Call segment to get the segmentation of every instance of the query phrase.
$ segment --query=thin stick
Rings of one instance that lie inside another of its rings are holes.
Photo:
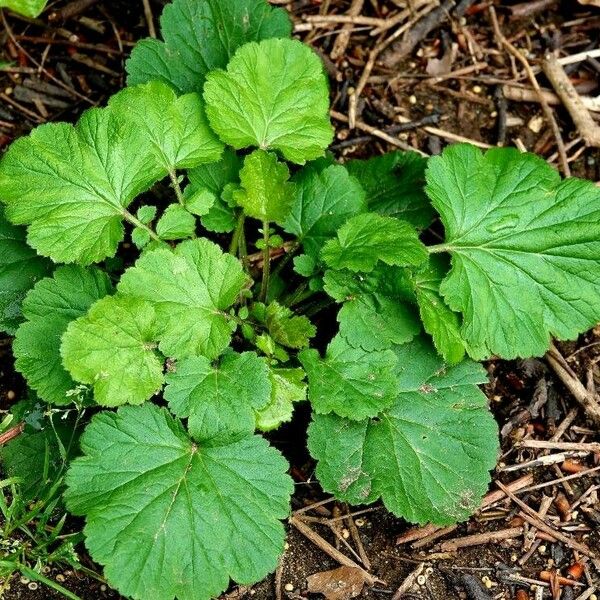
[[[23,432],[25,426],[25,422],[21,422],[7,431],[0,435],[0,447],[6,443],[15,438]]]
[[[600,443],[588,442],[590,443],[563,442],[538,440],[525,440],[519,443],[518,442],[518,447],[532,448],[551,449],[566,451],[591,452],[593,453],[600,452]]]
[[[344,55],[349,42],[351,33],[354,25],[350,23],[346,23],[337,37],[330,55],[332,60],[336,60]],[[364,4],[364,0],[352,0],[348,13],[349,16],[356,17],[360,15]]]
[[[502,530],[466,536],[460,538],[456,538],[443,542],[440,547],[441,551],[454,551],[461,548],[487,544],[491,542],[512,539],[523,536],[523,527],[515,527]]]
[[[157,37],[154,23],[154,19],[151,6],[149,0],[142,0],[144,9],[145,18],[147,23],[149,34],[152,39]]]

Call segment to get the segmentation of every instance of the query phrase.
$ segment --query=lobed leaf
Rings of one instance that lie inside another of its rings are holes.
[[[211,359],[218,357],[228,346],[232,335],[231,322],[226,311],[235,301],[247,282],[240,262],[231,255],[223,253],[220,247],[205,238],[184,241],[173,250],[162,248],[149,250],[130,268],[125,271],[118,286],[120,293],[147,301],[155,308],[158,322],[159,349],[167,356],[180,359],[190,356],[201,355]]]
[[[228,587],[230,577],[242,585],[260,580],[275,568],[284,544],[285,532],[280,520],[287,516],[293,487],[284,458],[261,437],[251,436],[231,443],[213,446],[194,444],[178,421],[174,420],[165,409],[147,404],[141,407],[123,407],[116,413],[102,412],[94,417],[80,440],[84,456],[74,461],[67,475],[66,501],[70,512],[86,517],[86,545],[93,559],[103,565],[109,582],[125,595],[137,599],[171,600],[176,597],[182,600],[205,600],[218,595]]]
[[[40,280],[28,294],[23,303],[23,313],[27,320],[18,328],[13,345],[13,352],[15,359],[15,368],[25,377],[30,388],[36,391],[40,398],[47,402],[62,405],[70,404],[72,400],[67,393],[75,388],[76,384],[61,362],[60,347],[61,339],[69,324],[76,319],[86,314],[93,304],[113,291],[111,281],[105,273],[95,268],[88,269],[73,265],[60,267],[54,272],[53,277]]]
[[[201,92],[207,75],[210,71],[226,67],[238,48],[249,42],[275,37],[289,37],[291,33],[291,23],[284,9],[270,7],[266,0],[175,0],[166,6],[160,20],[163,41],[148,39],[137,42],[126,65],[129,86],[154,80],[164,81],[180,93]]]
[[[452,268],[440,287],[440,292],[451,309],[463,313],[462,334],[472,358],[485,358],[495,354],[505,358],[540,356],[549,348],[551,337],[571,340],[600,320],[600,190],[593,183],[572,178],[561,182],[558,173],[541,158],[515,150],[494,149],[482,154],[480,150],[468,145],[458,145],[446,149],[442,155],[431,159],[427,173],[427,191],[440,215],[446,231],[445,243],[436,250],[449,252],[452,258]]]
[[[163,385],[163,361],[156,353],[158,326],[155,310],[150,303],[139,299],[117,295],[106,297],[94,304],[86,315],[70,323],[62,339],[61,352],[64,365],[76,381],[93,386],[95,401],[104,406],[117,406],[128,403],[141,404],[158,392]]]
[[[369,504],[380,498],[391,512],[412,522],[444,525],[467,519],[477,508],[490,480],[489,471],[495,466],[498,448],[496,423],[487,407],[487,399],[476,385],[486,381],[486,374],[480,365],[468,360],[448,369],[429,344],[420,339],[396,348],[399,368],[396,400],[374,419],[355,421],[331,414],[325,415],[315,414],[309,430],[309,448],[312,456],[318,460],[317,475],[323,488],[341,500],[356,504]]]
[[[277,302],[273,302],[266,307],[265,314],[265,323],[269,333],[275,342],[289,348],[301,349],[308,346],[311,338],[316,335],[316,328],[305,315],[294,315],[293,311]]]
[[[237,149],[256,147],[265,150],[276,150],[282,153],[286,160],[300,164],[323,155],[325,149],[333,140],[333,129],[329,121],[329,97],[327,81],[320,59],[311,49],[297,40],[277,39],[268,39],[258,43],[249,43],[239,49],[228,65],[226,71],[218,70],[208,73],[204,90],[207,114],[212,127],[223,141]]]
[[[165,210],[163,214],[158,221],[156,227],[156,233],[161,239],[168,240],[176,240],[191,237],[195,234],[196,220],[194,216],[179,204],[171,204]]]

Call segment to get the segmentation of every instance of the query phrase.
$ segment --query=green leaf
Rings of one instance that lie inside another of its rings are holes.
[[[487,407],[487,399],[476,385],[486,381],[486,373],[480,365],[467,361],[447,369],[431,346],[421,338],[397,348],[399,371],[397,397],[394,403],[375,419],[356,422],[333,415],[315,415],[309,430],[309,450],[318,461],[317,475],[323,488],[341,500],[356,504],[369,504],[380,498],[391,512],[412,522],[443,525],[467,519],[478,507],[490,481],[489,470],[495,466],[498,448],[496,423]]]
[[[293,260],[294,268],[295,272],[304,277],[309,278],[313,276],[316,272],[317,264],[314,258],[306,254],[296,256]]]
[[[271,395],[271,386],[267,361],[253,352],[236,353],[228,352],[222,358],[219,365],[213,365],[206,357],[191,357],[178,362],[173,373],[167,374],[164,395],[172,412],[179,417],[188,417],[188,429],[192,437],[202,444],[214,445],[224,440],[236,438],[253,433],[255,428],[255,411],[263,408],[269,402]]]
[[[289,37],[291,33],[291,23],[284,9],[270,7],[266,0],[176,0],[165,7],[160,22],[164,42],[148,38],[137,43],[126,65],[128,76],[128,86],[153,80],[161,80],[180,92],[202,91],[206,74],[217,68],[225,68],[239,47],[249,42],[274,37]]]
[[[133,242],[137,248],[141,249],[146,247],[151,242],[151,238],[150,233],[147,229],[144,229],[139,227],[135,227],[132,231],[131,237]]]
[[[203,226],[210,231],[221,233],[234,231],[236,224],[236,218],[234,210],[221,198],[227,184],[239,184],[239,173],[241,166],[241,160],[233,150],[226,149],[221,160],[215,163],[198,166],[188,172],[190,194],[203,191],[212,192],[216,198],[214,204],[206,215],[202,216],[201,221]]]
[[[297,40],[277,39],[268,39],[258,43],[250,43],[239,49],[227,66],[227,71],[217,70],[208,74],[204,90],[207,114],[212,127],[223,141],[237,149],[255,147],[280,151],[287,160],[300,164],[323,155],[333,138],[333,129],[329,121],[329,97],[327,81],[320,59],[310,48]]]
[[[14,226],[5,219],[3,209],[0,205],[0,330],[14,335],[18,324],[22,321],[21,304],[25,295],[35,282],[50,273],[52,267],[50,262],[38,256],[25,242],[26,230],[22,228]]]
[[[39,16],[47,5],[47,0],[0,0],[0,8],[5,7],[15,12],[28,17],[35,18]]]
[[[156,159],[167,172],[173,172],[177,169],[191,168],[203,163],[217,162],[221,157],[224,146],[208,125],[201,96],[195,93],[189,93],[178,98],[174,91],[167,85],[159,81],[153,81],[148,83],[127,88],[116,95],[109,101],[109,105],[115,112],[124,116],[135,126],[141,129],[143,136],[155,146]]]
[[[274,222],[280,224],[286,219],[290,212],[293,200],[294,185],[288,182],[290,174],[287,165],[278,161],[276,155],[262,150],[256,150],[245,158],[244,165],[239,174],[242,188],[234,193],[234,198],[237,204],[243,208],[245,214],[249,216],[264,222]]]
[[[306,254],[316,260],[325,242],[334,236],[339,228],[351,217],[365,210],[365,193],[356,179],[350,176],[347,170],[341,165],[329,166],[321,170],[309,165],[300,171],[294,178],[296,192],[292,211],[284,225],[284,230],[297,237]]]
[[[177,240],[191,237],[195,234],[196,221],[195,217],[182,206],[179,204],[171,204],[166,209],[156,225],[156,232],[162,240]]]
[[[446,261],[439,256],[432,256],[426,268],[419,271],[414,275],[416,299],[425,331],[431,335],[435,347],[449,365],[457,364],[465,357],[465,346],[461,336],[459,317],[444,302],[439,293],[440,285],[448,270]]]
[[[302,350],[298,358],[308,374],[309,398],[316,413],[324,414],[333,412],[341,416],[357,420],[375,416],[394,401],[396,390],[395,370],[397,365],[396,355],[390,350],[366,352],[360,348],[352,348],[343,337],[338,336],[329,344],[324,360],[315,349]]]
[[[286,347],[298,349],[306,347],[310,344],[310,339],[316,335],[316,328],[305,315],[296,315],[288,308],[283,306],[276,302],[273,302],[266,307],[265,322],[269,333],[276,342]]]
[[[270,402],[263,408],[256,412],[256,427],[263,431],[270,431],[278,428],[281,424],[291,421],[293,413],[294,403],[306,400],[307,386],[304,381],[306,374],[302,368],[282,368],[278,369],[270,369],[269,375],[272,386]]]
[[[155,307],[158,319],[160,350],[167,356],[177,358],[199,355],[212,359],[218,357],[230,343],[232,329],[226,311],[235,301],[247,282],[240,262],[231,255],[223,253],[220,247],[205,238],[182,242],[174,251],[160,248],[146,252],[122,277],[117,289],[124,294],[146,300]]]
[[[107,274],[95,268],[89,269],[72,265],[58,268],[52,278],[41,279],[28,294],[23,303],[23,312],[27,320],[17,331],[13,346],[13,352],[16,359],[15,367],[26,379],[29,386],[36,391],[40,398],[47,402],[63,405],[70,404],[73,400],[66,394],[77,386],[62,364],[60,353],[61,338],[70,322],[86,314],[96,301],[112,293],[112,286]]]
[[[284,546],[285,532],[280,520],[289,515],[289,501],[293,488],[284,458],[261,437],[251,436],[232,443],[215,446],[195,445],[178,422],[165,410],[148,403],[141,407],[123,407],[116,413],[103,412],[94,417],[80,440],[84,456],[75,460],[67,475],[66,505],[74,514],[86,517],[86,545],[93,559],[105,567],[104,572],[110,583],[126,596],[138,599],[170,600],[174,598],[204,600],[217,596],[228,587],[230,578],[245,584],[256,582],[275,569]]]
[[[389,349],[392,345],[406,343],[419,333],[421,326],[412,309],[405,301],[406,293],[404,288],[405,282],[401,269],[384,265],[377,265],[372,273],[359,276],[349,271],[326,271],[324,278],[324,290],[337,301],[343,303],[337,318],[340,325],[340,333],[352,347],[360,347],[367,351]]]
[[[600,189],[590,182],[576,179],[560,180],[558,173],[542,159],[510,149],[494,149],[484,155],[475,147],[460,145],[447,149],[442,156],[431,159],[427,174],[427,191],[440,215],[446,231],[446,241],[437,250],[451,252],[452,269],[441,285],[440,291],[449,307],[463,314],[462,336],[466,341],[469,354],[477,359],[497,355],[505,358],[539,356],[548,349],[551,337],[573,339],[600,320]]]
[[[321,256],[327,265],[335,269],[349,269],[356,272],[360,271],[371,272],[380,260],[388,265],[405,266],[417,266],[423,263],[428,257],[427,249],[419,240],[416,230],[408,223],[373,213],[365,213],[354,217],[349,220],[338,230],[337,239],[333,239],[326,243],[322,251]]]
[[[183,196],[185,209],[194,215],[201,216],[207,215],[217,200],[215,194],[206,188],[195,190],[189,185],[184,191]]]
[[[28,243],[41,254],[59,262],[89,264],[113,255],[124,236],[122,220],[131,217],[126,210],[134,198],[168,174],[167,162],[176,167],[197,164],[201,156],[214,161],[220,153],[214,140],[209,153],[204,146],[198,151],[190,143],[205,138],[199,134],[197,119],[177,113],[187,107],[165,85],[156,82],[139,88],[127,89],[114,96],[107,108],[87,110],[75,126],[64,123],[45,124],[13,143],[0,162],[0,198],[8,205],[6,215],[14,224],[29,224]],[[164,125],[155,130],[137,122],[133,115],[144,114],[147,109],[152,116],[156,110],[164,114]],[[200,101],[195,95],[194,106]]]
[[[163,383],[163,362],[155,350],[156,346],[158,325],[154,308],[149,302],[128,297],[110,296],[95,303],[86,315],[70,323],[62,339],[61,352],[64,365],[76,381],[93,386],[95,401],[102,406],[118,406],[126,403],[141,404],[159,391]]]
[[[155,219],[157,212],[156,206],[146,205],[142,205],[138,210],[136,214],[137,218],[144,224],[148,225]]]
[[[425,192],[425,169],[428,161],[417,153],[396,151],[366,160],[352,160],[345,164],[351,175],[355,176],[366,191],[369,210],[383,215],[395,217],[410,223],[416,228],[423,229],[430,225],[434,217],[435,213]]]

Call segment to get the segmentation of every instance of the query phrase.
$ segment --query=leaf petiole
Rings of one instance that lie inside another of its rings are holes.
[[[134,226],[147,231],[151,238],[155,241],[160,242],[166,244],[166,242],[159,237],[154,230],[147,225],[143,223],[127,210],[123,208],[123,212],[122,212],[124,219],[134,225]]]
[[[449,245],[445,244],[439,244],[437,245],[427,246],[427,251],[431,254],[449,252],[451,249]]]
[[[169,172],[169,176],[178,202],[183,206],[184,202],[183,193],[177,176],[176,171],[173,170]]]
[[[270,262],[271,258],[270,255],[269,238],[270,234],[269,223],[268,221],[263,221],[263,240],[264,244],[263,251],[263,260],[262,281],[259,300],[263,302],[266,301],[268,290],[270,275]]]

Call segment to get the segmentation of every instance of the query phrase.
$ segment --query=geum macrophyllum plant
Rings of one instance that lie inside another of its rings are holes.
[[[316,53],[291,37],[287,14],[261,0],[174,0],[161,17],[164,41],[141,41],[127,64],[130,86],[110,99],[106,107],[87,110],[77,124],[45,124],[12,145],[0,163],[0,198],[6,206],[1,225],[2,328],[13,334],[16,365],[40,399],[60,408],[82,401],[90,418],[66,477],[65,501],[72,514],[86,516],[86,546],[113,586],[125,595],[142,599],[200,599],[218,595],[233,580],[250,584],[274,570],[284,545],[284,526],[293,487],[284,458],[261,433],[291,420],[295,403],[309,399],[313,413],[308,442],[321,486],[341,500],[362,505],[381,500],[392,513],[417,523],[446,524],[466,519],[477,507],[497,457],[497,429],[479,385],[486,381],[486,371],[473,360],[538,356],[547,351],[551,338],[572,339],[600,320],[600,190],[584,180],[562,180],[542,159],[510,149],[481,150],[460,144],[427,161],[417,155],[401,153],[340,165],[325,151],[332,139],[326,76]],[[439,245],[425,246],[420,237],[439,214],[446,236]],[[172,203],[166,205],[148,191],[165,178],[171,186]],[[128,234],[140,255],[124,254],[125,269],[112,259]],[[27,465],[4,457],[8,469],[27,480]],[[332,303],[336,306],[339,327],[331,328]],[[25,434],[11,444],[26,444]]]

